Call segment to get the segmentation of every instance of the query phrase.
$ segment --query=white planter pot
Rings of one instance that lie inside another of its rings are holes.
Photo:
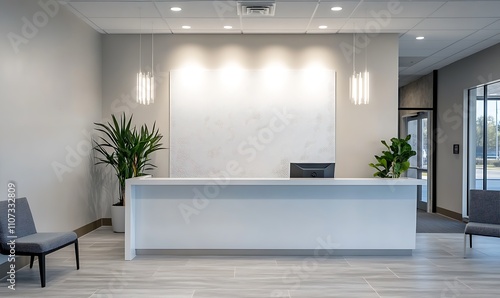
[[[123,206],[112,206],[111,210],[111,214],[112,226],[114,232],[120,233],[124,233],[125,231],[125,207]]]

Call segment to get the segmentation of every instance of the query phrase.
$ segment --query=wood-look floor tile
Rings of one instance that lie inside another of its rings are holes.
[[[373,289],[369,288],[364,288],[362,289],[358,288],[338,289],[320,288],[318,289],[306,289],[294,290],[290,291],[290,298],[331,298],[335,297],[344,298],[381,298]]]
[[[224,298],[284,297],[291,298],[356,297],[456,297],[489,298],[497,297],[500,290],[500,239],[484,237],[474,237],[474,249],[467,248],[467,258],[463,258],[463,234],[417,234],[417,247],[412,256],[376,256],[336,256],[321,258],[293,256],[253,257],[139,255],[132,261],[124,261],[124,234],[114,233],[106,226],[79,238],[81,269],[76,271],[73,247],[68,247],[47,256],[47,287],[41,290],[37,261],[32,269],[26,267],[19,270],[16,277],[17,289],[14,296],[5,278],[0,281],[0,297],[111,297]]]
[[[288,296],[277,296],[276,293],[288,293],[288,291],[284,289],[279,289],[265,290],[250,288],[243,288],[239,289],[232,290],[218,289],[201,289],[194,292],[193,298],[252,298],[275,297],[290,297]]]
[[[109,290],[107,289],[98,291],[89,298],[111,298],[109,297],[118,298],[192,298],[195,290],[175,289],[155,289],[139,288],[134,289],[115,289]]]

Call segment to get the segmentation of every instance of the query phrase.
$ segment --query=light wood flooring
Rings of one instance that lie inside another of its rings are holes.
[[[17,272],[16,292],[7,289],[6,277],[0,281],[0,297],[151,297],[190,298],[287,297],[292,298],[341,297],[500,297],[500,238],[474,237],[476,247],[469,251],[466,259],[462,258],[463,234],[417,234],[417,247],[412,256],[402,257],[333,257],[325,258],[303,257],[205,257],[139,256],[132,261],[124,261],[124,235],[113,233],[109,227],[103,227],[80,238],[81,269],[76,271],[72,246],[47,256],[47,285],[45,289],[40,288],[38,264],[31,269],[25,267]]]

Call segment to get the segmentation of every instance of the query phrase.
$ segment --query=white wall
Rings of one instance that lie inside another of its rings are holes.
[[[438,130],[439,134],[437,148],[437,179],[436,192],[437,207],[446,209],[462,215],[462,181],[464,164],[462,155],[466,145],[463,141],[463,121],[467,119],[463,116],[464,106],[464,90],[492,81],[500,79],[500,44],[491,47],[438,70]],[[461,150],[459,155],[452,154],[452,144],[460,144]]]
[[[37,1],[17,0],[0,2],[0,103],[0,191],[5,195],[8,181],[14,181],[17,185],[17,197],[28,197],[38,230],[43,231],[56,231],[73,230],[102,217],[96,201],[96,186],[92,185],[90,161],[88,154],[90,144],[86,133],[92,130],[92,123],[101,119],[101,36],[55,1],[43,0],[39,2],[50,4],[46,12]],[[36,24],[30,31],[24,20],[32,22],[35,16]],[[8,36],[22,42],[13,47]],[[53,169],[57,164],[59,171]]]
[[[103,115],[108,118],[111,113],[119,114],[123,111],[133,114],[137,124],[146,123],[150,126],[155,119],[164,137],[165,148],[169,146],[169,98],[168,71],[189,67],[200,67],[206,69],[219,69],[227,65],[233,64],[245,69],[262,69],[276,63],[290,69],[303,69],[313,65],[335,70],[337,91],[336,98],[336,177],[371,177],[374,171],[368,165],[383,148],[379,140],[397,136],[398,38],[397,34],[382,34],[370,37],[368,44],[367,58],[371,81],[371,103],[367,106],[354,106],[349,100],[349,77],[352,73],[351,54],[344,54],[345,46],[352,46],[352,35],[347,34],[326,35],[154,35],[154,51],[155,77],[163,76],[163,80],[157,83],[158,87],[156,102],[150,106],[138,106],[132,103],[135,77],[139,67],[139,35],[106,35],[103,39]],[[157,176],[168,177],[169,150],[165,150],[157,154],[155,161],[159,168],[153,174]],[[150,36],[142,35],[143,69],[150,68]],[[364,67],[364,51],[357,58],[359,71]]]

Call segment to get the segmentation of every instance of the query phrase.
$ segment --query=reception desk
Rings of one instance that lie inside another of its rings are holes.
[[[142,177],[126,180],[126,195],[125,260],[131,260],[138,254],[193,254],[198,255],[217,254],[250,255],[254,254],[267,255],[410,255],[415,247],[417,186],[426,184],[425,180],[412,179],[344,178],[305,179],[186,179]]]

